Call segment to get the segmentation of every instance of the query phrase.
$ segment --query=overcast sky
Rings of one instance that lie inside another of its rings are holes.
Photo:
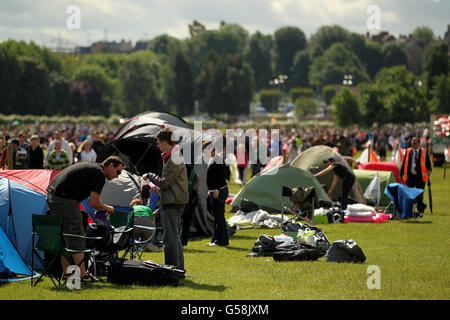
[[[273,34],[276,29],[285,26],[296,26],[303,30],[308,38],[322,25],[338,24],[351,31],[362,33],[369,31],[374,34],[379,33],[378,29],[368,30],[367,21],[375,22],[376,12],[368,10],[369,6],[374,5],[379,8],[380,28],[395,35],[411,33],[418,26],[429,26],[434,32],[435,36],[443,36],[450,21],[450,0],[190,0],[33,0],[0,0],[0,41],[11,39],[28,41],[32,40],[39,44],[55,45],[57,37],[78,45],[84,45],[103,39],[120,41],[122,39],[134,41],[141,39],[151,39],[158,35],[167,34],[182,39],[189,37],[188,26],[194,19],[201,22],[209,29],[217,29],[221,21],[229,23],[237,23],[252,33],[258,30],[265,34]],[[75,11],[66,11],[73,5],[80,9],[79,20],[72,20],[77,18]],[[72,23],[68,29],[68,20]],[[80,22],[77,30],[76,22]]]

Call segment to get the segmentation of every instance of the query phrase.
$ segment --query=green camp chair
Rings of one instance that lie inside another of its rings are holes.
[[[133,248],[133,238],[132,236],[134,220],[134,212],[132,208],[113,207],[115,210],[113,214],[108,215],[108,219],[109,225],[108,238],[111,240],[107,246],[107,250],[109,254],[116,257],[116,258],[125,259],[125,257]],[[130,254],[133,255],[132,251]]]
[[[62,233],[62,216],[42,215],[32,214],[32,225],[33,229],[32,238],[32,270],[31,285],[36,286],[42,279],[43,275],[48,275],[57,289],[58,288],[62,288],[65,284],[67,280],[62,278],[62,274],[58,276],[53,275],[49,270],[55,261],[62,256],[70,256],[79,253],[85,253],[85,259],[80,263],[84,262],[91,257],[94,259],[93,263],[95,264],[95,256],[92,254],[94,250],[90,249],[82,250],[73,250],[64,246],[64,237],[74,237],[83,238],[89,240],[99,240],[103,238],[99,237],[87,237],[71,234]],[[34,259],[35,255],[44,267],[44,269],[40,276],[35,281],[34,272]],[[49,263],[45,266],[44,258],[40,255],[39,251],[54,256]],[[38,239],[36,244],[36,235]]]

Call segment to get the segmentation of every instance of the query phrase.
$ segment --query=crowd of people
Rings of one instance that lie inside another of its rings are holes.
[[[93,125],[80,125],[78,126],[70,124],[56,125],[49,125],[29,125],[22,127],[4,128],[0,128],[0,169],[57,169],[62,170],[77,162],[89,162],[93,163],[97,161],[97,157],[104,149],[108,141],[110,141],[114,132],[102,125],[97,126]],[[9,149],[11,154],[8,156],[8,146],[12,146]]]
[[[82,126],[44,126],[0,130],[0,169],[58,169],[63,171],[49,184],[47,201],[54,214],[62,215],[66,222],[68,233],[83,234],[77,203],[89,196],[92,207],[114,214],[114,208],[102,203],[98,198],[106,179],[111,180],[118,177],[124,168],[123,162],[117,157],[110,157],[102,162],[98,161],[100,155],[115,133],[103,127],[97,129],[94,125]],[[269,153],[273,153],[276,147],[283,163],[291,162],[301,151],[316,145],[327,145],[338,150],[341,155],[351,157],[369,141],[382,160],[398,146],[410,150],[419,146],[427,148],[430,142],[429,129],[423,127],[387,126],[381,129],[373,129],[363,130],[356,127],[344,129],[303,128],[291,129],[280,128],[277,135],[268,134],[264,142],[267,146]],[[163,241],[164,245],[165,263],[184,269],[183,246],[187,243],[182,228],[183,213],[191,198],[190,174],[185,163],[174,163],[171,158],[171,153],[177,152],[178,145],[171,140],[172,133],[170,129],[166,128],[157,133],[157,145],[161,152],[163,163],[162,173],[149,172],[143,175],[144,179],[153,186],[147,193],[160,195],[160,220],[164,229]],[[216,156],[227,155],[225,141],[221,150],[209,141],[202,144],[202,151],[209,154],[210,161],[207,172],[208,208],[215,220],[214,232],[209,246],[228,246],[229,242],[225,212],[225,201],[228,195],[229,168],[223,163],[213,161]],[[236,139],[235,148],[239,177],[243,185],[246,180],[246,169],[251,166],[252,176],[263,169],[264,164],[259,161],[253,163],[249,161],[249,151],[261,142],[259,135],[241,140]],[[343,167],[335,163],[333,158],[323,159],[327,165],[326,169],[316,174],[318,176],[333,171],[335,175],[330,193],[337,182],[338,176],[344,180],[345,189],[342,195],[343,205],[345,209],[347,196],[355,177]],[[406,163],[404,171],[410,176],[408,185],[423,186],[424,181],[418,168],[422,164],[425,169],[425,158],[416,164],[413,159],[419,159],[425,151],[408,151],[407,158],[411,164]],[[85,281],[96,281],[86,270],[81,270]],[[427,175],[431,172],[429,160],[426,164]],[[64,269],[69,265],[64,258],[61,262]],[[416,183],[411,182],[411,176],[419,176]],[[75,243],[76,248],[83,247],[84,243]],[[244,159],[240,159],[239,151],[243,151]],[[77,263],[82,257],[76,257]],[[73,210],[62,209],[71,207]]]
[[[63,169],[77,162],[95,162],[98,156],[113,137],[115,130],[102,125],[88,124],[84,125],[64,124],[53,124],[31,125],[21,126],[16,126],[12,128],[0,127],[0,169],[23,169]],[[387,153],[399,146],[405,149],[411,145],[411,138],[415,136],[420,137],[421,146],[428,148],[431,140],[430,131],[427,127],[421,126],[412,127],[403,125],[391,125],[380,128],[374,128],[362,129],[357,127],[328,129],[318,127],[285,129],[287,128],[279,128],[279,147],[278,154],[285,156],[284,163],[290,162],[303,150],[315,145],[325,145],[338,148],[341,155],[346,156],[353,156],[355,152],[364,149],[365,143],[372,141],[374,149],[382,161],[386,159]],[[238,166],[240,177],[245,177],[245,169],[251,166],[252,176],[261,170],[261,164],[249,164],[247,155],[244,161],[240,161]],[[12,163],[8,164],[8,156],[6,150],[8,145],[12,145],[13,154],[10,158]],[[247,141],[246,152],[253,147],[251,141]],[[273,147],[273,141],[268,149]]]

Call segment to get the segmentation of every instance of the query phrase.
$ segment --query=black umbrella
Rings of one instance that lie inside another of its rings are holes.
[[[428,190],[429,198],[430,212],[433,213],[432,204],[432,199],[431,186],[431,182],[429,177],[428,179]]]

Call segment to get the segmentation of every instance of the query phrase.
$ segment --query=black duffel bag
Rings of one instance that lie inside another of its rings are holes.
[[[362,250],[356,243],[354,240],[339,240],[334,242],[328,250],[325,257],[325,261],[332,262],[348,262],[361,263],[365,262],[366,258]]]
[[[177,268],[177,267],[171,265],[159,264],[149,260],[145,261],[135,260],[125,260],[117,259],[106,263],[106,267],[107,281],[112,283],[126,285],[142,285],[146,286],[157,285],[171,285],[175,286],[178,285],[180,280],[185,278],[186,270]]]

